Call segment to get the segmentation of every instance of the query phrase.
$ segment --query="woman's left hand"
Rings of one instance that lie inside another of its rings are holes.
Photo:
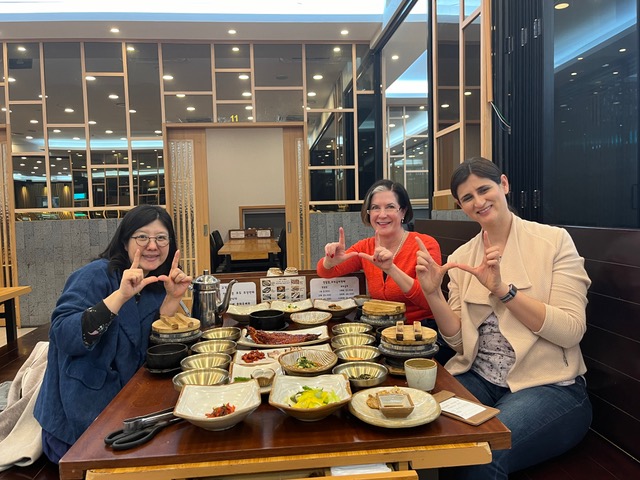
[[[474,275],[489,291],[493,293],[500,289],[502,282],[500,268],[501,255],[498,246],[492,246],[488,237],[488,233],[484,230],[483,235],[483,240],[485,251],[484,258],[480,265],[473,267],[462,264],[457,264],[457,267]]]
[[[158,280],[164,282],[165,289],[168,296],[178,299],[181,299],[192,282],[192,277],[185,274],[179,267],[180,251],[176,250],[169,275],[162,275],[158,276]]]
[[[377,267],[381,268],[385,272],[393,266],[394,253],[384,247],[380,246],[379,235],[377,231],[375,233],[375,246],[374,251],[372,256],[361,251],[358,255],[362,258],[367,260]]]

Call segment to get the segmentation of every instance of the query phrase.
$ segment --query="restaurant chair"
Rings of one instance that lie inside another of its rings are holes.
[[[221,272],[225,272],[229,270],[227,265],[226,256],[221,255],[218,253],[220,249],[224,244],[219,230],[214,230],[210,235],[211,273]]]

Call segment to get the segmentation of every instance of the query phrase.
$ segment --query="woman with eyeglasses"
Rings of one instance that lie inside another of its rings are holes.
[[[178,250],[171,218],[162,207],[141,204],[129,211],[123,218],[108,246],[99,258],[71,274],[52,314],[47,369],[35,407],[35,416],[42,427],[43,451],[50,460],[57,463],[90,424],[144,363],[152,324],[161,315],[174,316],[180,306],[181,299],[193,280],[179,268],[180,254]]]
[[[339,227],[339,240],[325,245],[325,255],[317,262],[317,272],[320,277],[332,278],[363,270],[366,278],[368,292],[371,298],[406,303],[406,323],[421,322],[426,326],[436,327],[430,307],[424,296],[416,279],[416,255],[418,248],[415,238],[420,238],[436,262],[441,263],[440,247],[435,239],[427,235],[408,231],[402,226],[413,219],[413,212],[408,193],[400,183],[385,179],[373,184],[367,192],[361,211],[361,217],[364,224],[374,228],[374,236],[359,241],[347,249],[343,227]],[[444,362],[453,352],[445,347],[437,358]]]
[[[442,472],[441,478],[507,479],[509,474],[561,454],[579,442],[589,429],[592,413],[584,376],[586,368],[579,345],[586,330],[587,289],[591,283],[573,241],[566,230],[521,219],[510,211],[507,198],[510,188],[508,179],[492,161],[477,157],[464,162],[452,173],[451,194],[467,216],[481,225],[483,231],[450,255],[447,264],[443,266],[424,248],[418,253],[416,269],[422,289],[432,308],[441,333],[457,353],[445,366],[481,403],[500,409],[498,417],[511,431],[512,449],[493,451],[492,463]],[[442,295],[441,284],[447,271],[450,279],[448,300]]]

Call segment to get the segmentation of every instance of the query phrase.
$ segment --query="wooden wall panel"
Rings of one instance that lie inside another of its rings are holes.
[[[585,267],[592,281],[588,296],[587,317],[587,331],[580,345],[589,371],[586,375],[590,396],[594,409],[592,429],[623,450],[636,458],[640,458],[640,446],[637,441],[637,433],[640,429],[640,360],[640,230],[607,229],[578,227],[565,227],[572,237],[581,256],[585,257]],[[432,235],[440,244],[444,260],[456,248],[478,233],[480,227],[473,222],[434,220],[417,220],[416,231]]]

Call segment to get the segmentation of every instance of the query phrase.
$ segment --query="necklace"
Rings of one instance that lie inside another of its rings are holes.
[[[405,230],[403,234],[402,238],[392,258],[395,259],[396,256],[400,250],[404,243],[408,235],[408,232]]]

